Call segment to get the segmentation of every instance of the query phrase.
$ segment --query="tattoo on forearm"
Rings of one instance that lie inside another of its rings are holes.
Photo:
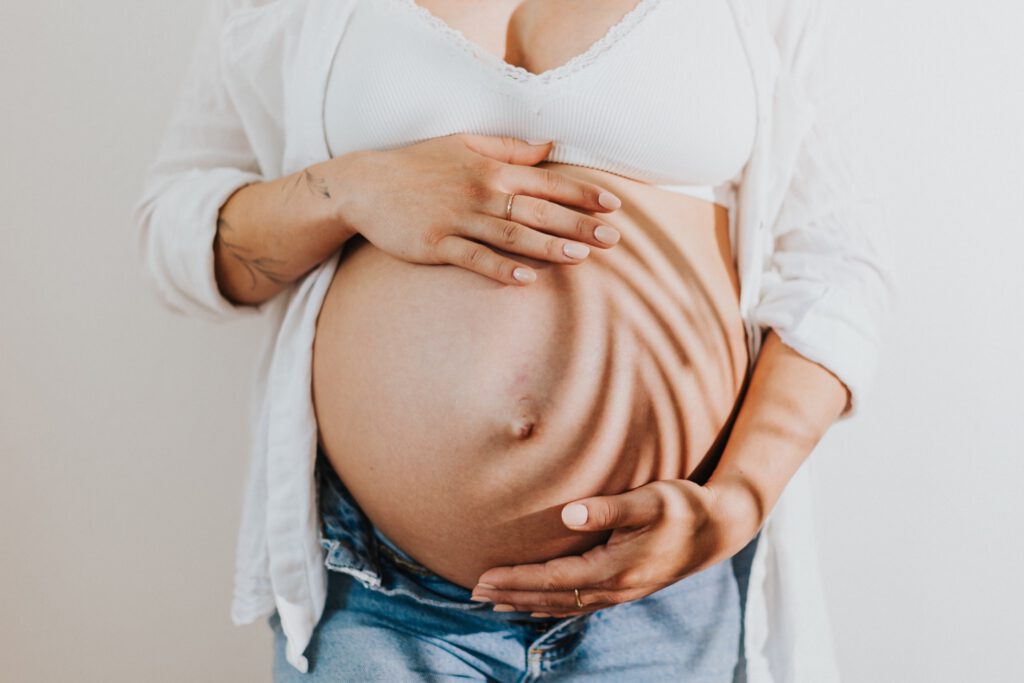
[[[287,284],[293,280],[280,268],[286,264],[286,260],[267,257],[258,257],[251,254],[251,249],[225,238],[225,233],[232,232],[233,228],[224,218],[218,218],[216,239],[224,246],[228,253],[245,267],[251,278],[251,289],[255,290],[257,286],[257,273],[277,284]]]
[[[324,179],[315,175],[307,169],[301,173],[297,174],[293,183],[282,186],[282,191],[290,188],[293,192],[299,185],[304,183],[310,192],[315,196],[323,198],[330,199],[331,197],[327,183]]]

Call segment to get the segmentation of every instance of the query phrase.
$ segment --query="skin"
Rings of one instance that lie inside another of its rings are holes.
[[[417,560],[447,580],[471,590],[482,572],[507,563],[538,562],[585,551],[606,540],[603,533],[581,534],[563,527],[558,512],[567,499],[621,492],[654,480],[705,476],[716,459],[747,370],[748,354],[729,239],[727,207],[596,169],[543,161],[543,167],[609,187],[624,203],[608,220],[623,235],[619,244],[569,268],[518,257],[537,271],[539,279],[527,287],[505,287],[453,266],[426,268],[395,258],[360,237],[348,243],[319,310],[313,344],[312,387],[320,442],[329,461],[375,526]]]
[[[474,240],[567,266],[581,261],[562,256],[561,248],[568,240],[608,249],[592,234],[599,221],[591,213],[610,211],[597,200],[603,188],[590,183],[572,184],[532,167],[547,154],[516,140],[450,135],[458,144],[398,151],[387,156],[359,153],[313,166],[297,174],[243,188],[225,203],[214,248],[217,279],[225,296],[239,304],[264,302],[314,267],[358,232],[391,255],[413,263],[450,263],[485,274],[500,282],[528,287],[511,276],[517,261],[463,243],[475,224]],[[850,393],[834,374],[788,347],[769,330],[722,457],[704,484],[690,479],[660,479],[616,495],[592,496],[566,501],[560,512],[567,530],[578,533],[611,532],[606,541],[583,552],[536,563],[492,567],[480,575],[473,595],[496,604],[494,609],[529,611],[537,615],[567,616],[641,598],[737,552],[760,528],[785,486],[847,404]],[[533,0],[471,4],[450,0],[420,0],[420,4],[499,57],[537,73],[558,66],[585,49],[636,2],[615,0],[579,2]],[[546,219],[517,232],[493,221],[504,214],[505,192],[517,191],[551,205]],[[443,207],[426,218],[391,198],[383,188],[405,187],[417,206]],[[405,168],[433,169],[462,153],[462,160],[433,175],[431,183],[415,186],[416,173],[402,174]],[[579,504],[587,509],[586,523],[572,523]],[[584,607],[578,610],[572,588],[579,588]]]
[[[276,180],[254,183],[239,189],[222,205],[214,245],[215,274],[222,295],[235,304],[259,304],[273,297],[290,283],[301,278],[358,233],[397,259],[424,265],[454,264],[506,284],[524,285],[535,279],[535,271],[488,248],[485,244],[552,263],[575,264],[582,260],[565,253],[567,244],[607,249],[620,239],[616,230],[592,214],[613,212],[622,202],[600,185],[534,166],[547,155],[551,144],[532,145],[511,137],[456,134],[432,139],[388,152],[360,151],[328,160]],[[505,220],[508,195],[514,191],[513,216]],[[528,276],[524,281],[514,277],[517,267]]]
[[[587,612],[641,598],[735,554],[755,535],[790,479],[847,403],[849,395],[844,385],[830,372],[784,345],[774,332],[768,332],[757,360],[751,382],[721,460],[710,478],[703,486],[687,480],[658,480],[619,495],[582,498],[561,508],[566,527],[578,531],[613,530],[607,542],[584,553],[535,564],[495,567],[482,574],[473,592],[475,599],[494,603],[497,611],[529,611],[535,616],[565,616]],[[583,524],[569,524],[579,512],[571,508],[583,504],[588,513]],[[577,609],[572,588],[579,588],[584,609]]]

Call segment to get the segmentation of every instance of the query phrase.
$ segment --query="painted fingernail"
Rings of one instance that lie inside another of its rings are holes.
[[[594,235],[596,239],[606,244],[614,245],[620,240],[620,233],[614,229],[603,225],[596,228],[594,232]]]
[[[532,282],[536,280],[536,274],[529,270],[518,267],[513,270],[513,277],[522,282]]]
[[[562,518],[564,523],[571,526],[577,526],[585,524],[588,518],[588,511],[585,505],[579,504],[570,504],[563,509],[562,514]]]
[[[471,600],[479,602],[491,602],[493,601],[489,598],[483,596],[477,595],[472,595]]]
[[[552,615],[548,613],[544,612],[532,612],[531,611],[530,616],[537,617],[551,617]]]
[[[602,191],[598,197],[599,204],[604,207],[610,209],[618,209],[622,204],[620,199],[610,192],[606,191]]]
[[[571,258],[578,259],[583,259],[588,255],[590,250],[588,246],[578,243],[570,242],[564,244],[563,249],[564,253]]]

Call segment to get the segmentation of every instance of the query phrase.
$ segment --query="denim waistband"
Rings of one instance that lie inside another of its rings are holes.
[[[372,526],[372,532],[378,542],[382,545],[377,549],[382,552],[386,558],[401,568],[418,576],[438,576],[428,568],[421,564],[399,547],[390,539],[384,535],[382,531],[376,526]]]

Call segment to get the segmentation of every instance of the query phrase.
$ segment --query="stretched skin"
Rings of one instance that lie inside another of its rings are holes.
[[[601,218],[620,231],[623,239],[613,249],[595,250],[581,264],[563,265],[507,254],[537,269],[538,280],[526,287],[504,285],[456,266],[413,264],[393,258],[358,235],[348,241],[318,317],[313,357],[313,395],[321,443],[333,467],[373,523],[413,557],[447,579],[468,588],[489,567],[534,562],[583,551],[605,540],[606,532],[572,533],[559,520],[563,503],[589,495],[618,493],[658,479],[707,477],[721,451],[744,387],[748,361],[744,329],[738,307],[738,282],[728,241],[728,215],[725,207],[594,169],[544,162],[559,171],[593,180],[623,199],[622,209]]]

